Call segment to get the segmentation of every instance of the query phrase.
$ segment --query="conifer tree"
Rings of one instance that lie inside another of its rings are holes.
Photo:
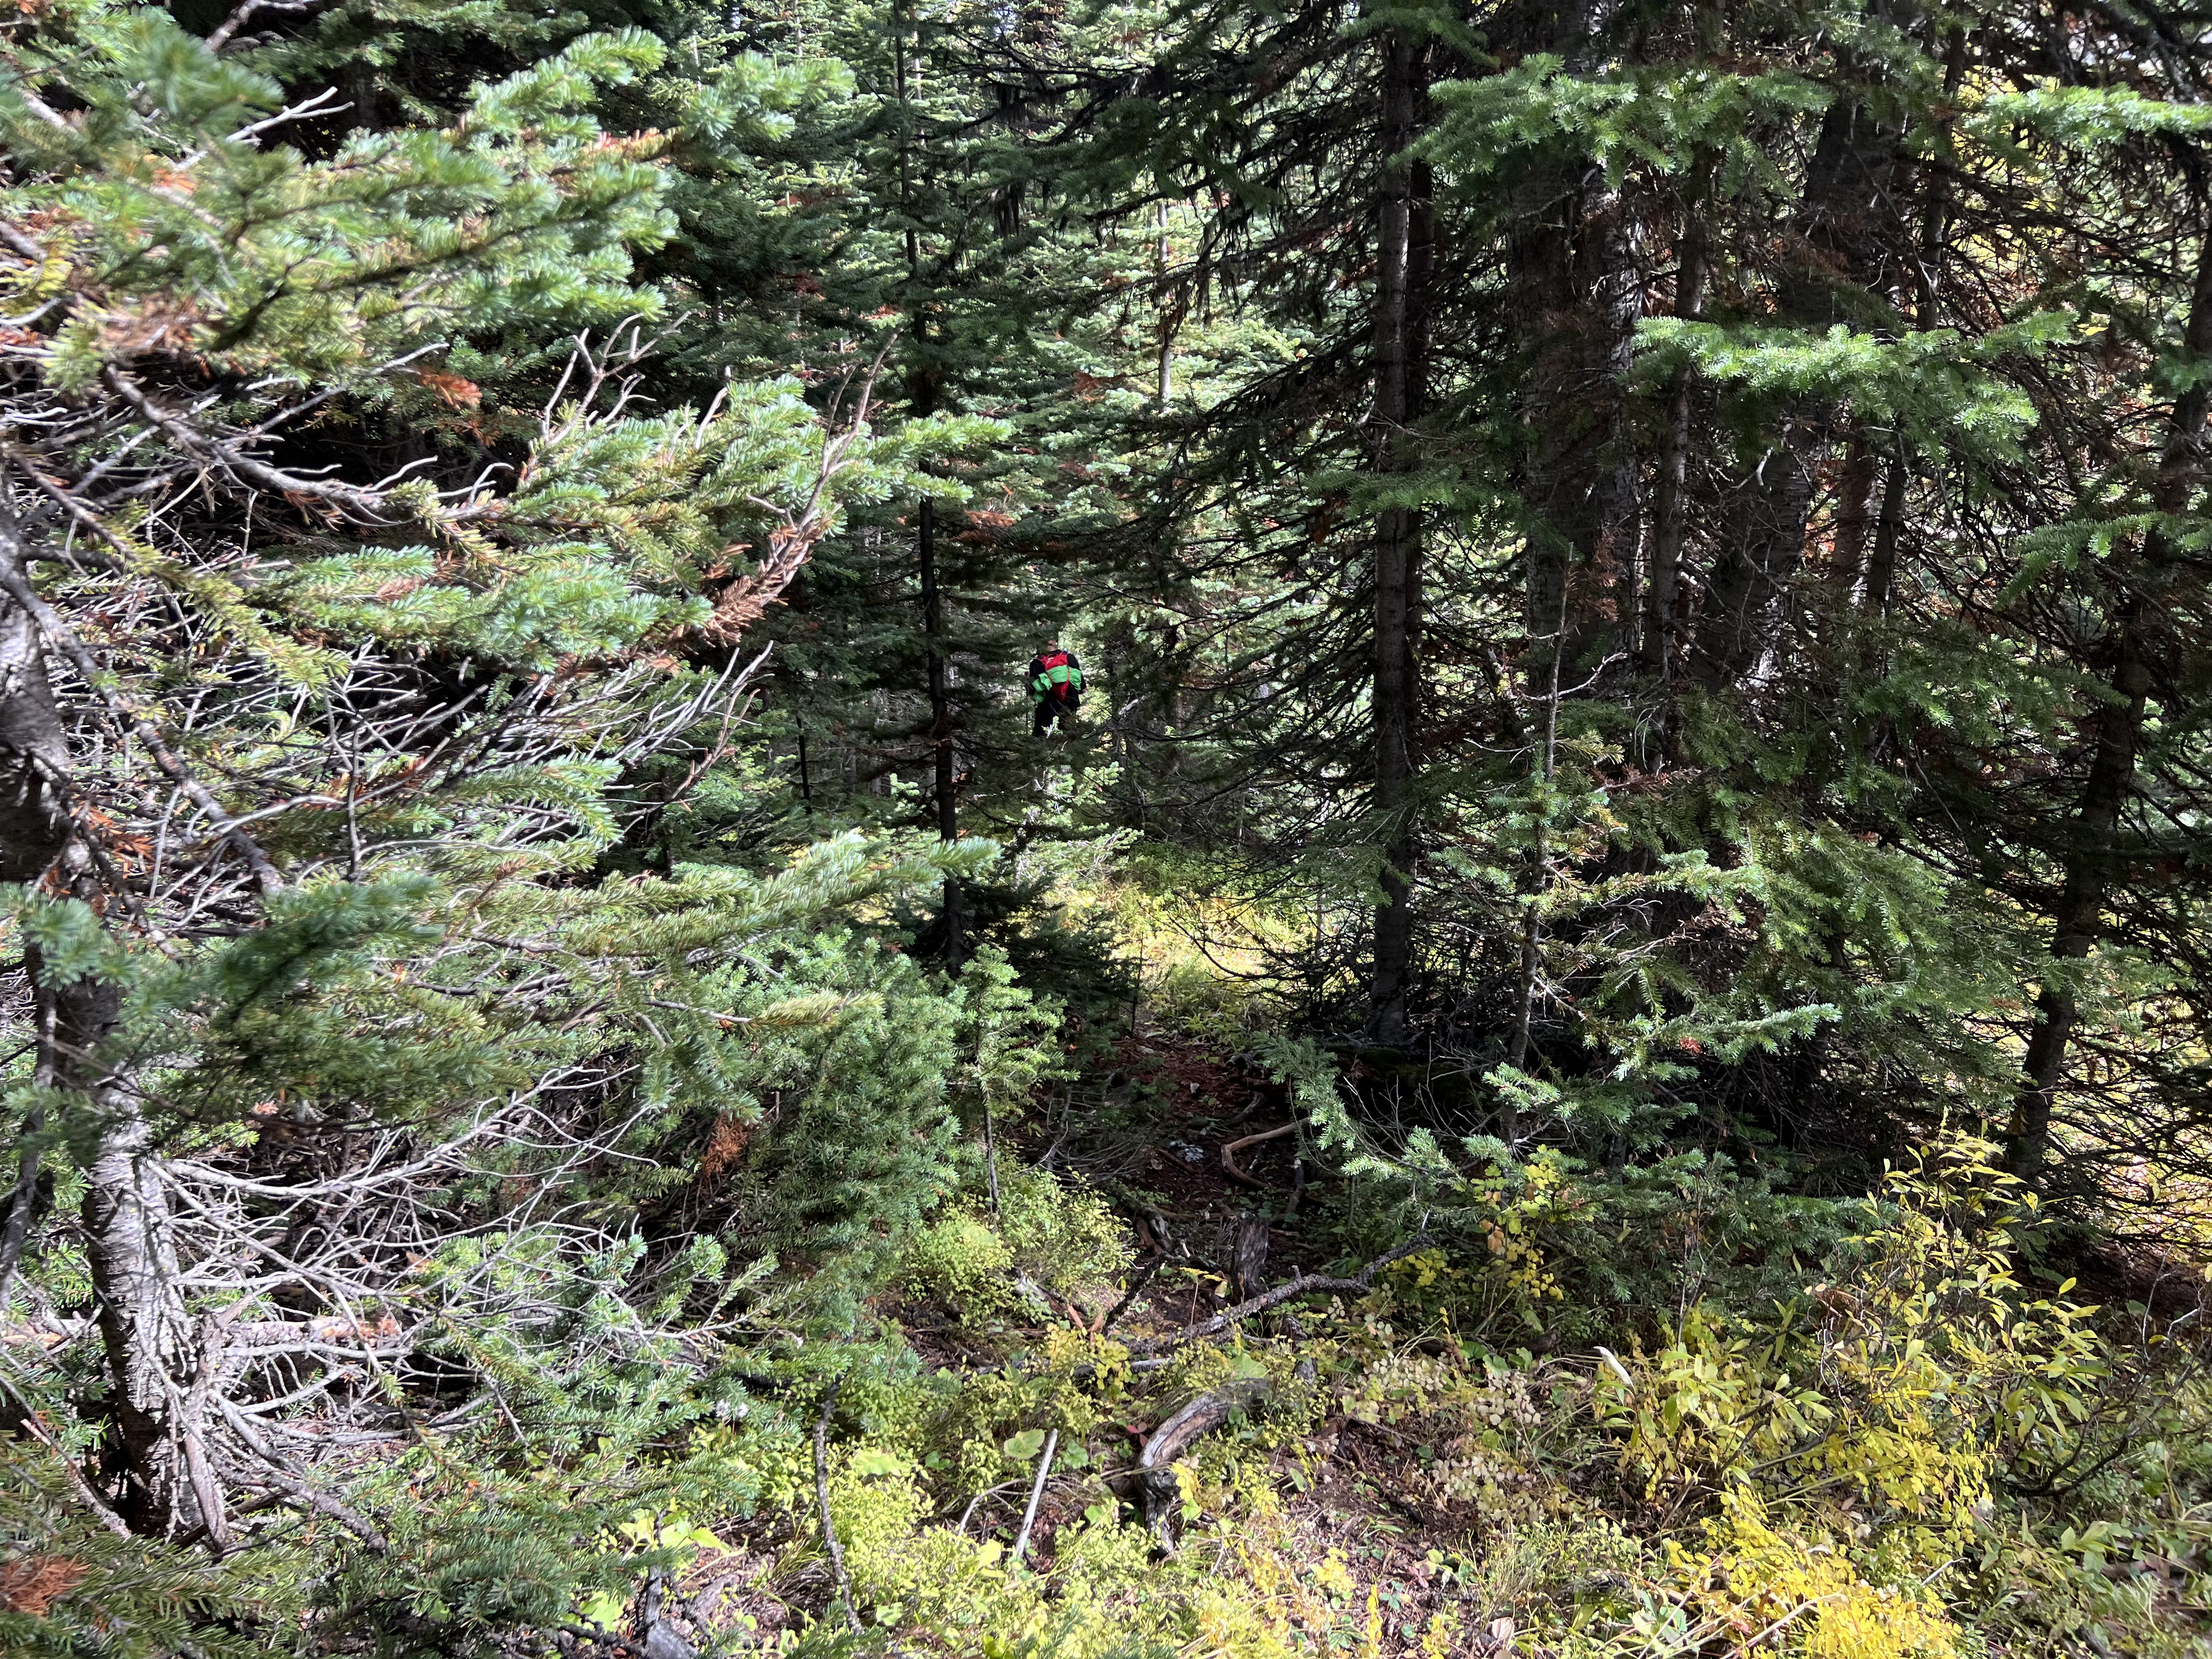
[[[833,841],[773,879],[741,866],[601,882],[594,872],[638,815],[665,815],[720,763],[758,659],[733,650],[838,519],[838,491],[878,498],[909,484],[911,447],[872,438],[870,381],[852,375],[818,416],[787,382],[732,381],[707,404],[647,409],[642,376],[665,296],[636,285],[629,250],[669,236],[664,135],[609,133],[592,112],[604,89],[658,70],[665,48],[636,31],[580,35],[537,66],[474,88],[447,125],[354,131],[319,161],[280,136],[325,108],[147,9],[115,5],[18,33],[4,117],[20,178],[4,210],[12,280],[30,307],[10,336],[0,567],[8,808],[4,848],[33,1044],[9,1080],[17,1155],[0,1283],[62,1346],[35,1390],[66,1387],[68,1355],[96,1343],[112,1382],[115,1485],[99,1500],[136,1528],[235,1543],[238,1515],[267,1503],[320,1514],[381,1550],[383,1532],[347,1500],[348,1473],[301,1461],[289,1414],[323,1410],[404,1439],[412,1419],[368,1379],[487,1318],[525,1353],[639,1269],[633,1238],[655,1194],[614,1179],[548,1202],[577,1169],[699,1137],[716,1121],[762,1141],[762,1169],[732,1196],[763,1243],[851,1253],[884,1219],[911,1225],[957,1165],[956,1048],[1024,1014],[1000,975],[950,998],[846,920],[988,855]],[[443,444],[380,477],[379,443],[325,436],[443,404]],[[82,1297],[49,1204],[82,1193]],[[567,333],[574,341],[522,412],[529,357]],[[641,768],[677,761],[675,792],[638,790]],[[758,1126],[791,1094],[789,1138]]]

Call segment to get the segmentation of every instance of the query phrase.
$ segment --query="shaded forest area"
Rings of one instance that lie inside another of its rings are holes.
[[[0,1640],[9,1656],[807,1656],[1955,1659],[2201,1655],[2212,1639],[2212,20],[2166,5],[1874,0],[17,0],[0,20]]]

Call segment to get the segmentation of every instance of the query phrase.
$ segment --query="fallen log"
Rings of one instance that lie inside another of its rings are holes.
[[[1270,1378],[1259,1376],[1240,1379],[1194,1400],[1160,1424],[1147,1441],[1137,1462],[1137,1478],[1147,1526],[1165,1543],[1178,1485],[1171,1466],[1182,1451],[1200,1437],[1226,1422],[1232,1413],[1264,1398],[1272,1388]]]
[[[1259,1402],[1272,1392],[1272,1378],[1261,1376],[1237,1379],[1188,1402],[1158,1425],[1139,1454],[1134,1471],[1148,1528],[1164,1543],[1168,1542],[1168,1527],[1178,1489],[1172,1465],[1197,1439],[1225,1424],[1233,1413]],[[1311,1385],[1316,1374],[1311,1359],[1301,1360],[1295,1374],[1302,1384]]]

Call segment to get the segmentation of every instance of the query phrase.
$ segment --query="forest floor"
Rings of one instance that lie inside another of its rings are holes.
[[[975,1655],[982,1659],[1120,1659],[1170,1654],[1249,1659],[1340,1652],[1382,1659],[1747,1652],[1778,1620],[1820,1659],[1954,1659],[2029,1652],[2201,1656],[2212,1632],[2212,1525],[2189,1505],[2201,1370],[2081,1346],[2092,1310],[2050,1323],[1971,1324],[1974,1247],[1941,1231],[1953,1199],[1929,1188],[1921,1267],[1899,1256],[1844,1289],[1787,1239],[1752,1248],[1689,1200],[1653,1210],[1627,1250],[1656,1284],[1674,1249],[1789,1285],[1818,1333],[1771,1297],[1613,1310],[1627,1332],[1551,1343],[1573,1299],[1496,1318],[1514,1259],[1472,1237],[1395,1261],[1361,1289],[1309,1292],[1210,1321],[1305,1273],[1345,1275],[1358,1265],[1355,1188],[1299,1157],[1287,1090],[1227,1047],[1150,1025],[1097,1049],[1080,1076],[1048,1085],[996,1148],[1005,1210],[971,1193],[925,1229],[988,1267],[969,1281],[909,1270],[868,1304],[863,1333],[831,1354],[797,1354],[780,1387],[787,1447],[781,1496],[715,1521],[716,1542],[678,1573],[665,1626],[703,1651]],[[2080,1414],[2083,1437],[2068,1457],[2116,1495],[2069,1494],[2063,1515],[2015,1498],[2014,1536],[1974,1535],[1990,1468],[1973,1436],[1929,1418],[1911,1351],[1859,1314],[1938,1261],[1955,1313],[1907,1296],[1883,1317],[1954,1347],[1940,1386]],[[2085,1267],[2113,1308],[2182,1305],[2170,1271],[2112,1252]],[[2171,1437],[2171,1502],[2111,1461],[2156,1447]],[[877,1381],[821,1418],[823,1450],[807,1454],[823,1381],[872,1369]],[[1745,1450],[1778,1412],[1810,1474],[1784,1477],[1773,1453]],[[637,1659],[636,1641],[570,1642],[573,1659]],[[823,1547],[823,1505],[834,1511],[849,1590]],[[1039,1218],[1078,1226],[1021,1254]],[[1819,1355],[1818,1395],[1787,1374]],[[2057,1305],[1997,1285],[2029,1314]],[[1954,1490],[1948,1513],[1910,1493]]]
[[[1059,1104],[1115,1103],[1119,1127],[1073,1148],[1048,1099],[1041,1121],[1000,1147],[1004,1161],[1048,1162],[1109,1196],[1124,1224],[1129,1272],[1020,1320],[965,1321],[945,1304],[891,1292],[870,1304],[886,1337],[908,1349],[921,1370],[945,1381],[1021,1367],[1056,1331],[1095,1329],[1126,1285],[1148,1275],[1143,1292],[1111,1328],[1116,1343],[1172,1349],[1178,1332],[1227,1308],[1237,1288],[1249,1293],[1328,1266],[1335,1251],[1322,1236],[1332,1182],[1302,1168],[1294,1133],[1249,1140],[1291,1124],[1286,1091],[1242,1056],[1165,1030],[1146,1028],[1113,1044],[1109,1064],[1062,1090]],[[1506,1652],[1515,1634],[1512,1617],[1489,1612],[1445,1650],[1437,1644],[1449,1608],[1465,1601],[1470,1555],[1484,1527],[1481,1491],[1449,1477],[1470,1445],[1413,1416],[1400,1426],[1347,1407],[1357,1366],[1306,1401],[1294,1434],[1250,1448],[1237,1472],[1243,1490],[1270,1492],[1263,1528],[1162,1526],[1160,1548],[1188,1577],[1249,1577],[1251,1546],[1279,1561],[1325,1565],[1330,1595],[1277,1597],[1276,1623],[1316,1643],[1381,1655]],[[837,1623],[836,1589],[808,1514],[765,1510],[723,1534],[735,1547],[695,1561],[677,1584],[690,1632],[703,1644],[743,1632],[769,1646]],[[1063,1537],[1079,1535],[1109,1493],[1133,1525],[1141,1509],[1134,1471],[1149,1438],[1193,1390],[1161,1357],[1137,1360],[1130,1386],[1090,1441],[1092,1462],[1045,1483],[1030,1528],[1029,1566],[1041,1580],[1054,1573]],[[1314,1341],[1340,1350],[1348,1322],[1370,1359],[1402,1349],[1416,1364],[1469,1371],[1469,1358],[1448,1337],[1399,1332],[1325,1300],[1292,1302],[1253,1318],[1242,1334],[1293,1354]],[[937,1520],[968,1536],[1010,1546],[1023,1522],[1029,1482],[1011,1479],[966,1504],[952,1491]],[[1259,1284],[1237,1285],[1239,1220],[1267,1221],[1267,1254]],[[1227,1433],[1251,1442],[1239,1413]]]

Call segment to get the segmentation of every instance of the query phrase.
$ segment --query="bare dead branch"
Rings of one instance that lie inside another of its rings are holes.
[[[1370,1261],[1354,1276],[1340,1277],[1308,1273],[1169,1335],[1144,1340],[1129,1345],[1131,1353],[1152,1353],[1194,1340],[1220,1334],[1243,1321],[1297,1297],[1311,1294],[1351,1294],[1369,1291],[1376,1274],[1389,1265],[1430,1247],[1432,1240],[1422,1232],[1394,1250]]]

